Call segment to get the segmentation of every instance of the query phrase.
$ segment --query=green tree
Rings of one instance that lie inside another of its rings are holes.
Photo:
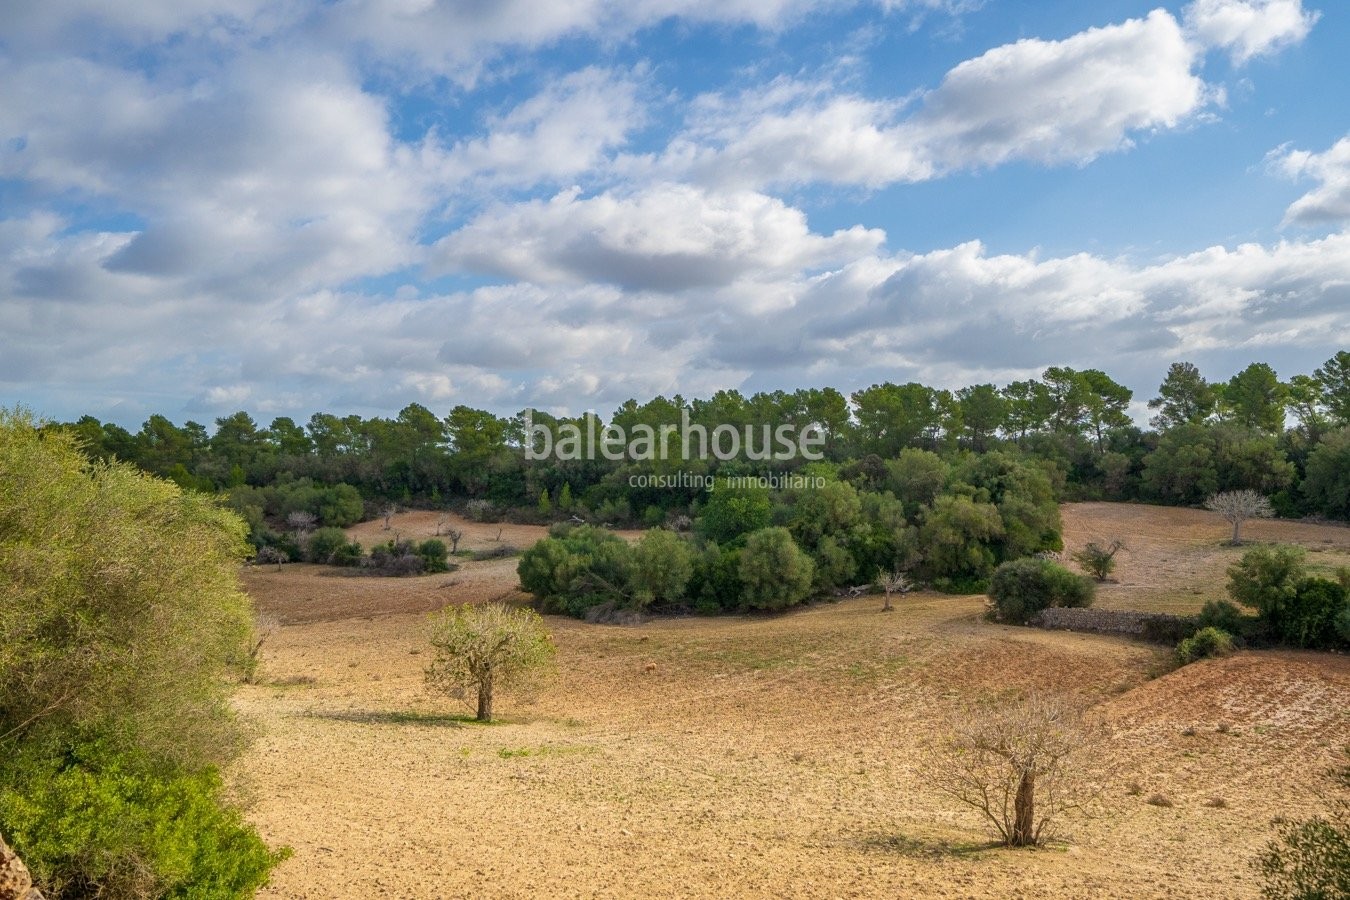
[[[1321,387],[1323,392],[1322,401],[1333,421],[1341,426],[1350,426],[1350,352],[1342,350],[1337,353],[1320,367],[1314,371],[1313,376]]]
[[[1214,389],[1201,374],[1198,368],[1189,362],[1176,362],[1171,365],[1165,378],[1159,388],[1159,396],[1149,401],[1148,407],[1159,411],[1150,421],[1154,427],[1164,430],[1180,425],[1202,423],[1213,413],[1217,399]]]
[[[697,532],[707,539],[719,544],[731,543],[740,537],[768,526],[772,513],[772,504],[767,491],[756,487],[729,488],[724,482],[718,484],[701,510],[695,524]]]
[[[0,581],[5,587],[0,606],[0,790],[30,797],[59,770],[74,788],[85,782],[125,810],[105,818],[122,824],[114,847],[90,829],[67,830],[82,812],[65,804],[25,808],[24,827],[10,836],[35,869],[64,872],[83,883],[84,896],[117,894],[110,878],[127,866],[149,867],[146,877],[160,895],[205,896],[206,883],[220,886],[215,896],[243,896],[241,882],[223,870],[176,869],[163,861],[186,851],[179,834],[152,812],[163,795],[190,781],[193,803],[225,813],[219,791],[205,783],[244,747],[244,735],[228,703],[231,676],[247,658],[252,621],[249,601],[238,587],[238,566],[245,553],[244,522],[209,499],[120,463],[91,462],[81,454],[72,435],[60,429],[41,432],[26,413],[0,410]],[[221,821],[199,833],[207,842],[234,841],[241,854],[261,853],[262,874],[274,863],[251,830]],[[16,822],[12,793],[0,804],[0,819]],[[40,844],[42,834],[59,843]]]
[[[1232,423],[1257,429],[1273,434],[1278,434],[1283,430],[1288,392],[1288,388],[1280,382],[1274,370],[1266,363],[1253,363],[1230,379],[1223,389],[1220,400],[1226,419]]]
[[[432,617],[430,641],[437,654],[426,672],[426,680],[434,687],[458,699],[474,698],[477,720],[487,722],[493,719],[495,694],[498,689],[522,690],[534,686],[540,677],[552,669],[556,651],[541,617],[531,610],[511,608],[498,603],[446,607]]]
[[[814,565],[811,559],[797,546],[788,530],[780,527],[761,529],[750,535],[740,556],[739,575],[742,587],[741,606],[750,609],[781,609],[800,603],[810,592],[814,575]]]
[[[1350,520],[1350,426],[1326,435],[1320,444],[1315,447],[1307,459],[1305,477],[1300,487],[1301,491],[1313,508],[1322,514],[1344,520]]]
[[[960,389],[956,395],[960,413],[961,433],[964,443],[977,452],[982,452],[987,449],[991,440],[1006,424],[1009,411],[1009,401],[1002,396],[993,384],[980,384]]]

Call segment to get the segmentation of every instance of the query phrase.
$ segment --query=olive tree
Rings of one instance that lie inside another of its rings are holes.
[[[498,603],[447,607],[432,617],[431,640],[437,654],[425,674],[429,685],[467,703],[471,695],[476,698],[476,720],[484,722],[492,721],[494,696],[497,689],[523,689],[531,686],[552,667],[556,650],[541,617],[532,610],[511,607]]]
[[[1220,514],[1233,526],[1232,545],[1241,544],[1240,533],[1242,523],[1251,518],[1267,518],[1273,515],[1273,509],[1269,500],[1258,492],[1251,490],[1239,490],[1219,493],[1208,498],[1205,503],[1205,508]]]

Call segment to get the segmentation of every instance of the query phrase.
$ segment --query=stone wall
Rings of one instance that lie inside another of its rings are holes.
[[[1175,643],[1192,632],[1196,626],[1194,618],[1158,613],[1108,610],[1085,608],[1047,608],[1028,621],[1030,625],[1046,629],[1122,635],[1162,643]]]

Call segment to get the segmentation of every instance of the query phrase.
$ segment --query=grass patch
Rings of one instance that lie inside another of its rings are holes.
[[[501,759],[554,757],[595,753],[597,748],[591,746],[579,745],[542,745],[537,747],[507,748],[500,748],[496,753]]]

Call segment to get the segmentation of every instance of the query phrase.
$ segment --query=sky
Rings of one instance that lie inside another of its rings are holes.
[[[204,422],[244,409],[260,421],[325,413],[392,416],[411,402],[443,415],[459,403],[496,412],[611,410],[628,398],[833,386],[847,393],[885,380],[947,387],[1035,378],[1049,365],[1102,369],[1134,390],[1139,420],[1171,361],[1190,360],[1211,380],[1225,380],[1252,361],[1270,362],[1283,377],[1310,371],[1350,342],[1350,7],[1325,0],[1198,0],[1185,4],[987,0],[329,0],[0,0],[0,402],[62,421],[88,414],[134,429],[152,413]]]

